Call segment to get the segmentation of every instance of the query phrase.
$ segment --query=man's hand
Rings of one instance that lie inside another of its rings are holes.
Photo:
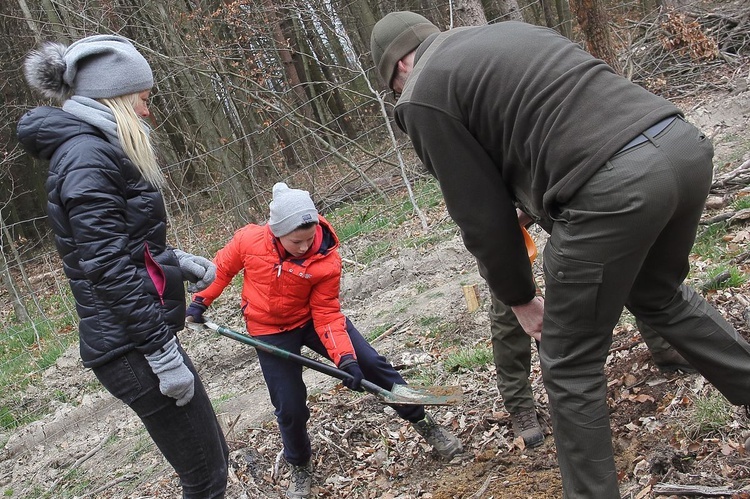
[[[511,307],[520,324],[527,334],[536,340],[541,342],[542,334],[542,329],[544,310],[544,298],[537,296],[529,302],[525,304]]]
[[[518,220],[520,226],[526,228],[534,222],[530,215],[529,215],[523,211],[517,208],[516,207],[516,212]]]

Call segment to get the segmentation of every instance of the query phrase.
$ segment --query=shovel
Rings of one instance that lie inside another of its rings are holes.
[[[361,385],[364,389],[380,398],[384,403],[403,405],[449,405],[461,402],[463,393],[459,386],[440,387],[436,386],[419,386],[394,384],[390,391],[383,388],[363,378]],[[302,355],[298,355],[256,339],[250,336],[209,321],[205,323],[186,322],[186,327],[193,330],[210,329],[222,335],[252,346],[263,351],[302,365],[342,380],[353,378],[349,373],[330,365],[323,363]]]

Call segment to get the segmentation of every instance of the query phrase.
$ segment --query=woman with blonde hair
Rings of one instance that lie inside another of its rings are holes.
[[[79,321],[80,353],[85,367],[91,369],[105,388],[135,411],[158,447],[179,475],[184,498],[223,498],[226,490],[228,449],[212,405],[192,362],[175,336],[185,325],[185,280],[190,281],[189,291],[198,291],[208,286],[215,276],[215,268],[209,260],[171,248],[166,241],[166,208],[159,188],[165,184],[144,119],[149,116],[149,95],[154,83],[150,64],[125,37],[107,35],[94,35],[67,46],[48,41],[27,56],[23,70],[30,87],[61,103],[61,107],[41,106],[26,113],[18,123],[18,139],[32,156],[51,162],[46,187],[48,195],[47,212],[59,254],[75,300]]]

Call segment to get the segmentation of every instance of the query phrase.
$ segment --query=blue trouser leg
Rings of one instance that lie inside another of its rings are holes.
[[[302,377],[302,366],[286,359],[258,350],[258,356],[280,429],[284,446],[285,459],[292,464],[301,465],[307,462],[311,455],[311,446],[306,427],[310,414],[306,401],[307,392]],[[389,390],[395,384],[405,384],[404,380],[391,364],[370,345],[347,318],[346,323],[348,333],[364,376],[369,381]],[[290,331],[257,337],[262,341],[276,346],[292,353],[300,354],[302,345],[330,359],[311,322],[300,328]],[[418,421],[424,417],[424,406],[400,405],[393,405],[394,410],[404,419],[411,421]]]
[[[219,499],[224,497],[227,479],[228,447],[209,398],[195,369],[187,355],[181,348],[186,364],[195,376],[195,393],[191,401],[183,407],[177,407],[175,399],[160,394],[158,377],[154,375],[143,354],[133,351],[93,370],[98,379],[108,391],[131,407],[139,416],[152,439],[179,476],[185,499]]]
[[[385,358],[374,349],[354,326],[347,317],[346,322],[347,332],[354,348],[358,362],[365,378],[369,381],[387,390],[391,390],[394,384],[407,384],[402,377]],[[423,406],[405,405],[392,405],[397,414],[404,419],[413,422],[423,419],[425,412]],[[312,335],[307,334],[305,345],[320,354],[330,359],[325,348],[314,330]]]
[[[347,318],[347,331],[354,347],[358,361],[366,379],[385,389],[390,390],[394,384],[405,384],[406,382],[387,359],[381,355],[372,347]],[[424,406],[404,405],[391,405],[401,418],[413,422],[421,420],[425,416]]]
[[[696,293],[682,284],[689,268],[688,259],[712,176],[712,147],[696,128],[678,119],[657,138],[611,159],[554,215],[555,223],[544,253],[546,287],[545,314],[540,353],[544,382],[550,401],[554,432],[565,496],[571,498],[615,499],[620,497],[612,448],[604,364],[610,347],[612,331],[625,305],[639,318],[667,340],[733,403],[750,403],[750,346]]]
[[[278,423],[284,448],[284,457],[290,464],[299,466],[308,463],[312,453],[310,442],[306,426],[310,413],[306,400],[307,392],[302,376],[303,365],[257,349],[259,361]],[[313,328],[308,326],[290,331],[257,337],[259,340],[295,354],[300,354],[305,337]]]

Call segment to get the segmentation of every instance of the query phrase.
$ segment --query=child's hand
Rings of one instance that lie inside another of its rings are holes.
[[[207,306],[203,304],[203,297],[198,297],[193,300],[186,310],[186,316],[185,320],[188,322],[203,323],[207,322],[203,316],[203,313],[207,310]]]
[[[352,354],[343,355],[338,367],[348,373],[352,377],[342,380],[342,383],[348,388],[355,391],[363,391],[361,384],[364,377],[357,361]]]

